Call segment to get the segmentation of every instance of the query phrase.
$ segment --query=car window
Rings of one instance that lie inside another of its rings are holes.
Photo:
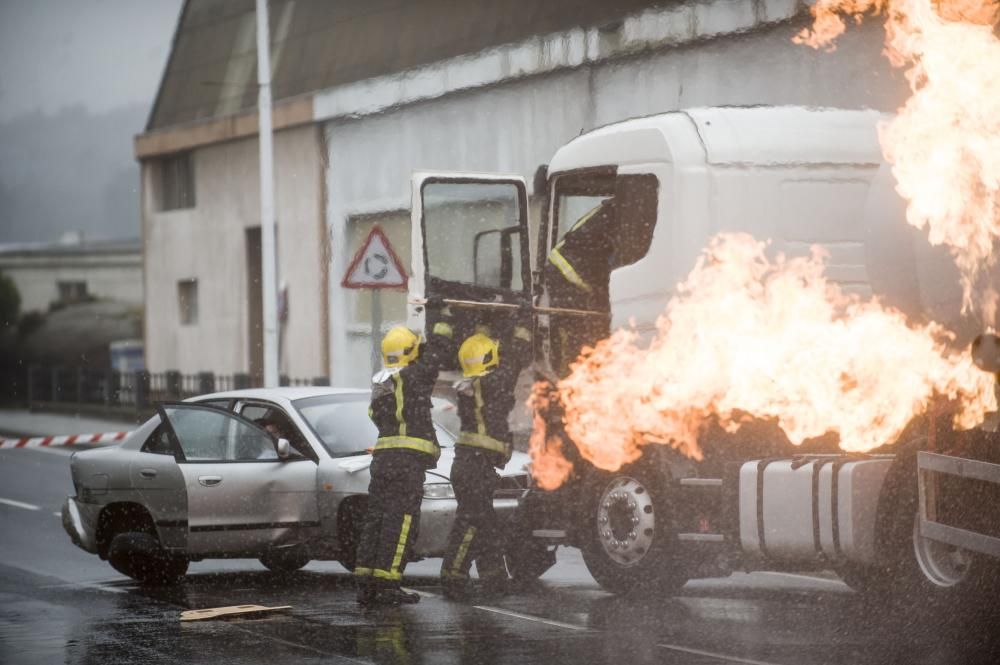
[[[139,426],[132,436],[142,440],[141,452],[169,455],[173,456],[175,451],[167,429],[161,426],[159,415],[155,415]]]
[[[243,406],[240,410],[240,415],[264,429],[274,436],[287,439],[290,445],[290,456],[299,458],[304,457],[315,458],[315,454],[299,430],[284,411],[274,406],[256,403],[251,403]]]
[[[368,414],[369,399],[367,395],[326,395],[294,401],[294,406],[308,423],[331,456],[343,456],[361,454],[366,452],[375,445],[378,433]],[[435,428],[439,444],[449,447],[453,442],[453,438],[449,432],[435,423]]]
[[[167,406],[163,408],[176,435],[185,460],[191,462],[224,461],[234,462],[245,461],[277,461],[278,457],[271,436],[263,430],[232,415],[213,408],[206,408],[182,406]]]

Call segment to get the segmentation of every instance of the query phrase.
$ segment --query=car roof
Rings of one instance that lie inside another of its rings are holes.
[[[212,399],[259,399],[272,401],[277,400],[293,401],[304,398],[323,396],[331,396],[348,395],[366,396],[370,394],[370,390],[365,389],[336,387],[287,386],[271,388],[258,388],[224,391],[192,397],[184,401],[202,401]]]

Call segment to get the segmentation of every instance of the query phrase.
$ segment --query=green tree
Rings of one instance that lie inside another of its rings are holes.
[[[12,329],[17,325],[20,315],[21,299],[20,294],[14,281],[8,276],[0,272],[0,329]]]

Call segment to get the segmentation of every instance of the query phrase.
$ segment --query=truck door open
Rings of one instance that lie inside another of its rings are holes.
[[[470,334],[477,324],[493,325],[511,314],[511,307],[530,302],[531,292],[527,192],[524,179],[516,176],[416,173],[412,180],[412,277],[409,282],[410,292],[409,322],[412,328],[434,323],[425,319],[423,300],[433,298],[481,304],[477,306],[451,306],[452,320],[457,326],[456,335]]]

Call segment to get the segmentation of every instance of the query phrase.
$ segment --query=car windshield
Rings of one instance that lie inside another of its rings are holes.
[[[345,395],[326,395],[296,400],[293,404],[331,456],[338,457],[365,454],[374,446],[378,435],[376,428],[368,416],[369,396],[363,393]],[[454,436],[438,422],[440,416],[439,412],[450,408],[447,402],[434,400],[434,410],[435,428],[439,444],[443,447],[453,446]]]

